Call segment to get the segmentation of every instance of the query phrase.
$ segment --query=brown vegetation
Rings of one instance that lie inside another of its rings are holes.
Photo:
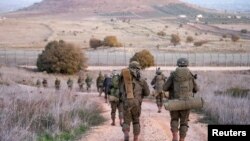
[[[162,37],[166,36],[166,33],[164,31],[160,31],[156,34],[159,36],[163,36]]]
[[[46,46],[44,51],[40,54],[39,55],[37,61],[37,66],[39,71],[45,71],[49,73],[58,73],[69,74],[73,74],[85,68],[87,59],[85,58],[84,54],[80,48],[72,44],[67,43],[61,40],[59,41],[55,41],[49,42]]]
[[[94,38],[91,38],[89,42],[90,47],[95,49],[103,45],[102,41],[98,39]]]
[[[130,63],[132,61],[138,61],[140,64],[142,68],[143,69],[144,69],[148,67],[153,66],[155,64],[154,60],[154,56],[150,53],[151,52],[147,50],[144,50],[140,51],[134,54],[134,56],[130,59]]]
[[[203,40],[195,42],[194,41],[194,46],[201,46],[207,43],[209,41]]]
[[[181,40],[178,34],[172,34],[171,37],[171,44],[172,42],[174,46],[178,45],[178,43],[179,45]]]
[[[234,42],[236,42],[241,38],[237,35],[233,34],[231,37],[231,40]]]
[[[186,38],[186,42],[189,43],[193,42],[194,40],[195,39],[191,36],[189,36]]]
[[[104,39],[103,44],[104,46],[115,47],[120,47],[123,45],[119,42],[118,41],[116,37],[117,36],[106,36]]]

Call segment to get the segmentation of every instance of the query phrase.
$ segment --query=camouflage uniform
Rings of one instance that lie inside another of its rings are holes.
[[[138,62],[134,61],[132,61],[129,66],[129,73],[132,80],[132,90],[133,98],[128,98],[131,97],[127,91],[132,91],[125,88],[127,84],[125,84],[125,79],[123,75],[121,75],[121,80],[120,89],[121,93],[120,94],[120,98],[123,103],[123,110],[124,120],[123,129],[125,141],[129,140],[129,134],[131,121],[133,123],[133,127],[134,141],[138,141],[138,137],[140,133],[140,122],[139,118],[141,113],[141,107],[142,101],[144,96],[149,96],[150,92],[147,82],[140,76],[140,66]]]
[[[108,96],[107,98],[110,87],[111,83],[111,78],[107,75],[105,75],[105,79],[104,80],[103,85],[105,96],[105,101],[107,104],[107,100]]]
[[[44,88],[48,87],[48,84],[47,79],[43,79],[42,83]]]
[[[109,99],[111,106],[111,117],[112,121],[111,125],[113,125],[114,127],[115,123],[116,111],[118,109],[119,118],[121,127],[123,123],[123,111],[122,104],[119,99],[119,92],[120,94],[119,88],[120,78],[119,74],[116,74],[112,76],[110,88],[108,93],[109,95]]]
[[[60,82],[61,82],[57,77],[55,81],[55,86],[56,90],[59,90],[60,88]]]
[[[71,91],[73,88],[73,81],[70,77],[67,82],[68,87]]]
[[[92,83],[92,79],[88,74],[85,80],[87,87],[87,91],[89,92],[91,88],[91,86],[93,82]]]
[[[79,77],[77,82],[79,86],[80,91],[83,91],[84,82],[84,78],[83,77]]]
[[[170,95],[169,99],[187,99],[192,96],[194,92],[195,94],[198,90],[198,86],[195,81],[195,78],[187,67],[188,65],[188,60],[184,58],[180,58],[177,62],[178,67],[175,71],[170,74],[170,76],[167,81],[164,85],[163,90],[168,91],[169,91]],[[171,121],[170,126],[171,124],[171,130],[173,134],[173,141],[177,141],[178,139],[178,129],[179,131],[180,141],[184,141],[186,134],[188,130],[188,122],[189,118],[190,110],[181,110],[179,111],[170,111]]]
[[[153,85],[155,90],[155,95],[154,95],[156,98],[156,103],[158,107],[158,113],[162,112],[161,111],[161,109],[163,105],[163,96],[164,98],[163,86],[165,82],[166,77],[164,75],[161,71],[161,70],[158,69],[156,72],[156,76],[154,78],[151,82],[151,85]]]
[[[39,89],[41,85],[41,82],[39,78],[36,83],[36,85]]]
[[[97,76],[96,83],[97,91],[99,92],[99,96],[101,96],[102,92],[104,91],[103,86],[104,78],[101,72],[100,71],[98,78]]]

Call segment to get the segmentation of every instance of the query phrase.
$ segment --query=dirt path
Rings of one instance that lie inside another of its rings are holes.
[[[169,121],[170,123],[170,116],[168,111],[163,110],[163,112],[161,113],[157,113],[157,108],[155,103],[147,99],[143,101],[142,107],[141,124],[141,128],[140,141],[171,141],[172,138],[170,128]],[[122,130],[118,123],[118,119],[116,122],[116,126],[112,126],[110,125],[111,121],[110,116],[110,107],[111,106],[106,103],[104,103],[104,101],[103,97],[94,97],[98,102],[103,103],[102,105],[104,109],[104,113],[103,114],[107,120],[103,125],[96,127],[92,128],[91,131],[88,132],[86,136],[81,139],[80,141],[123,141],[123,135]],[[193,112],[190,116],[190,126],[188,134],[186,139],[189,141],[206,141],[207,139],[207,125],[202,123],[197,122],[200,116],[194,113]],[[132,132],[130,132],[131,141],[133,136]]]

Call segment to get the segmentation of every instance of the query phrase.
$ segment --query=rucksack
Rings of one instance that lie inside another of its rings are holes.
[[[112,78],[111,83],[113,88],[118,89],[119,89],[119,82],[120,76],[118,75],[114,75]]]
[[[193,78],[188,68],[184,67],[180,67],[178,68],[177,68],[173,74],[174,76],[173,83],[174,81],[174,97],[179,98],[188,98],[188,97],[192,96],[193,86],[194,88],[193,83]]]

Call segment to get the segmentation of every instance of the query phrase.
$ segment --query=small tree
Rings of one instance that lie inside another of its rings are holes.
[[[242,29],[241,32],[242,33],[246,34],[248,32],[247,29]]]
[[[241,38],[237,35],[233,34],[231,37],[231,40],[234,42],[236,42]]]
[[[194,46],[198,46],[196,47],[201,46],[202,46],[202,45],[207,43],[209,41],[203,40],[195,42],[194,41]]]
[[[103,45],[102,41],[98,39],[94,38],[91,38],[89,42],[90,47],[95,49]]]
[[[140,51],[134,54],[134,56],[130,59],[130,63],[132,61],[138,61],[140,64],[143,70],[144,69],[148,67],[153,66],[155,64],[154,60],[154,56],[147,50],[143,50],[141,51]]]
[[[171,37],[171,43],[175,44],[173,45],[175,46],[179,44],[180,44],[181,39],[180,38],[178,34],[172,34]]]
[[[49,73],[58,73],[69,74],[73,74],[86,67],[86,59],[80,48],[72,44],[67,43],[61,40],[59,41],[55,41],[49,42],[46,46],[44,51],[38,56],[37,63],[36,62],[39,71],[45,71]]]
[[[123,44],[119,43],[116,37],[117,36],[106,36],[104,39],[103,45],[104,43],[105,46],[114,47],[121,47],[122,45]]]
[[[186,42],[189,43],[193,42],[194,40],[195,39],[191,36],[189,36],[186,38]]]

